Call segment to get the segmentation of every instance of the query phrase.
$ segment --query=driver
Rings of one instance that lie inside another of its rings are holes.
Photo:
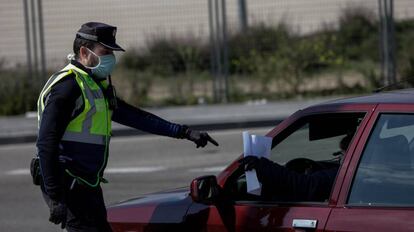
[[[262,192],[261,196],[266,200],[289,201],[289,202],[298,201],[311,201],[322,202],[328,199],[329,195],[337,174],[339,166],[337,166],[305,174],[296,172],[278,164],[264,157],[247,156],[238,161],[243,166],[246,172],[255,168],[259,182],[262,184]],[[342,152],[338,156],[341,162],[344,153],[347,149],[350,142],[354,134],[349,134],[342,138],[339,145]]]

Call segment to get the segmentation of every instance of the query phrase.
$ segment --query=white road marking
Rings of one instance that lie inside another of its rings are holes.
[[[37,112],[33,111],[28,111],[30,112],[26,112],[25,117],[28,118],[37,118],[38,115]]]
[[[132,167],[112,168],[107,168],[105,171],[106,174],[120,174],[139,173],[147,173],[160,171],[165,170],[168,168],[161,166],[149,166],[147,167]],[[12,176],[25,175],[29,175],[30,173],[29,169],[17,169],[5,172],[6,175]]]
[[[225,169],[227,167],[225,166],[214,166],[212,167],[208,167],[200,168],[190,169],[189,172],[219,172]]]
[[[161,166],[147,166],[145,167],[124,167],[108,168],[105,170],[105,174],[121,174],[142,173],[149,173],[153,172],[164,171],[168,169],[167,167]],[[225,166],[211,166],[213,167],[208,167],[189,169],[188,172],[219,172],[225,169],[227,167]],[[29,169],[25,169],[21,168],[23,169],[16,169],[8,171],[5,172],[5,175],[12,176],[30,175],[30,173]]]
[[[27,149],[31,151],[28,151],[34,155],[32,156],[34,156],[36,149],[35,145],[32,143],[23,143],[21,144],[8,144],[0,145],[0,155],[9,155],[8,151],[14,151],[17,149],[21,150],[23,149]]]
[[[14,170],[8,171],[4,174],[9,175],[29,175],[30,173],[29,169],[16,169]]]

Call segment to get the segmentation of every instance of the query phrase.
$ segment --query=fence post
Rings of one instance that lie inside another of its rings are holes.
[[[388,18],[387,22],[388,22],[387,28],[388,26],[389,35],[388,39],[389,47],[389,53],[390,59],[389,57],[390,62],[389,69],[389,82],[392,83],[396,83],[396,63],[395,50],[396,46],[395,42],[395,38],[394,17],[394,0],[389,0],[389,5]]]
[[[221,0],[221,5],[219,0],[208,0],[209,16],[210,39],[211,59],[211,71],[214,76],[213,81],[213,90],[214,98],[215,102],[227,102],[229,97],[228,90],[228,56],[227,33],[226,4],[225,0]]]
[[[213,6],[213,0],[207,0],[208,2],[208,10],[209,20],[210,40],[210,67],[211,73],[213,76],[212,80],[213,96],[214,102],[218,102],[217,86],[217,82],[216,78],[217,74],[216,75],[217,70],[215,56],[216,47],[215,39],[215,35],[214,18],[213,13],[214,15]]]
[[[37,6],[38,12],[38,16],[39,34],[39,43],[40,47],[41,65],[41,74],[44,79],[46,76],[46,58],[44,40],[44,36],[43,17],[43,9],[42,0],[37,0],[38,2],[38,8]]]
[[[39,70],[38,53],[38,49],[37,45],[38,45],[37,39],[36,18],[36,11],[35,0],[32,0],[31,3],[31,7],[32,33],[33,46],[34,64],[34,80],[35,78],[36,80],[39,75]]]
[[[247,9],[246,0],[239,0],[239,15],[240,27],[241,31],[245,32],[247,30],[248,24],[247,13]]]
[[[31,43],[30,34],[29,19],[28,0],[23,0],[24,12],[25,31],[26,43],[26,54],[28,69],[28,74],[27,79],[31,78],[33,74],[32,65]]]
[[[380,27],[380,38],[381,62],[381,74],[383,81],[383,85],[388,85],[392,84],[396,82],[396,72],[395,49],[395,32],[394,27],[393,4],[393,0],[378,0],[379,9]]]
[[[223,102],[227,103],[229,99],[229,94],[228,85],[229,83],[228,78],[228,65],[228,51],[227,30],[227,25],[226,4],[226,0],[222,0],[222,36],[223,66],[223,70],[222,74],[223,80],[223,95],[222,102]]]

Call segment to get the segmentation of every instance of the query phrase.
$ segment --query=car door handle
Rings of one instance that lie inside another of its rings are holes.
[[[308,228],[312,229],[316,228],[317,224],[317,220],[301,219],[293,219],[292,226],[294,228]]]

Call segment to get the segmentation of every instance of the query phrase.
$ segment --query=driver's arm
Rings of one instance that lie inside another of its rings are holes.
[[[288,201],[324,201],[329,197],[330,191],[336,177],[337,169],[331,169],[319,171],[309,174],[301,174],[286,168],[265,158],[260,158],[256,170],[259,181],[262,183],[264,190],[270,192],[266,194],[278,195]]]
[[[315,172],[311,174],[301,174],[286,168],[265,158],[261,158],[256,161],[254,165],[248,166],[255,169],[259,180],[262,184],[262,195],[265,199],[269,199],[285,201],[325,201],[329,196],[333,184],[335,180],[338,169],[334,168]]]

